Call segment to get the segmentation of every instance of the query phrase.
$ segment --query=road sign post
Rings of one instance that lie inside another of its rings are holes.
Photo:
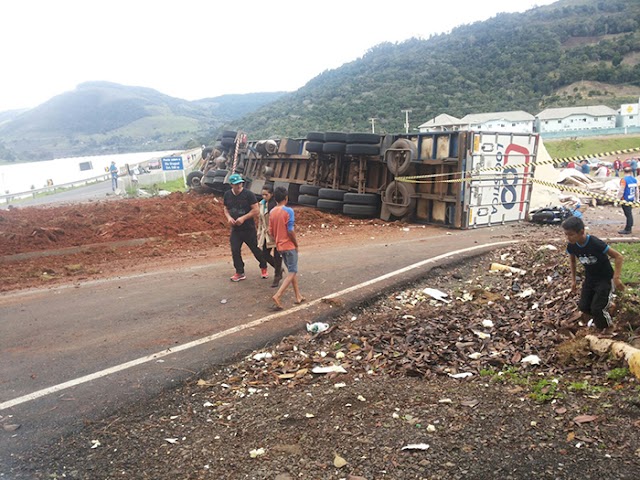
[[[165,184],[167,180],[166,177],[166,171],[177,170],[182,170],[183,179],[186,186],[186,178],[182,156],[176,156],[174,157],[162,157],[161,161],[163,173],[163,179]]]

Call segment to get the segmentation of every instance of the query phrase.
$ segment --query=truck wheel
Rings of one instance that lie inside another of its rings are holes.
[[[378,145],[364,144],[348,144],[346,147],[346,153],[350,155],[380,155],[380,149]]]
[[[395,175],[402,175],[409,170],[412,160],[417,158],[416,148],[413,143],[406,139],[397,139],[385,153],[385,160],[391,173]]]
[[[380,198],[378,194],[371,194],[363,193],[365,194],[349,193],[345,193],[343,200],[345,204],[365,205],[372,206],[376,206],[380,203]]]
[[[317,202],[317,208],[323,210],[334,212],[342,213],[344,203],[342,201],[327,199],[320,198]]]
[[[396,217],[403,217],[413,211],[415,207],[416,199],[412,197],[415,193],[415,187],[411,184],[403,182],[393,181],[387,187],[383,200],[392,215]]]
[[[235,145],[235,137],[222,137],[221,141],[220,141],[222,146],[225,147],[231,147]]]
[[[346,138],[346,142],[350,144],[380,144],[380,135],[371,133],[349,133]]]
[[[345,143],[335,142],[327,142],[323,144],[323,150],[322,148],[323,153],[344,153],[345,151],[346,144]]]
[[[323,146],[324,144],[320,142],[315,142],[307,141],[305,145],[305,149],[309,152],[322,153],[323,151]]]
[[[378,217],[380,212],[379,206],[371,205],[351,204],[345,203],[343,207],[343,214],[355,217],[367,218]]]
[[[332,200],[343,201],[344,197],[347,192],[343,190],[334,189],[326,188],[320,188],[317,195],[321,199],[327,199]]]
[[[299,192],[301,194],[307,195],[318,196],[318,193],[320,189],[320,187],[313,185],[300,185]]]
[[[324,141],[327,142],[336,142],[345,143],[346,141],[346,135],[348,134],[341,132],[325,132],[324,135]]]
[[[237,131],[223,131],[222,134],[222,138],[226,137],[230,137],[234,139],[235,140],[236,135],[237,137]]]
[[[302,194],[298,196],[298,204],[316,207],[319,200],[317,196],[311,195]]]
[[[200,171],[191,171],[187,176],[187,186],[190,187],[197,187],[201,186],[201,180],[204,174]]]
[[[307,141],[318,142],[324,142],[324,133],[320,132],[309,132],[306,137]]]

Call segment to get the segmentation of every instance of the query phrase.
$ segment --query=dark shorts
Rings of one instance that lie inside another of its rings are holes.
[[[298,254],[297,250],[288,250],[286,251],[281,251],[280,253],[289,273],[298,273]]]

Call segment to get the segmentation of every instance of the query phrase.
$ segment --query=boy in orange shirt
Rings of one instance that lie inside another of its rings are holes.
[[[275,189],[274,196],[277,206],[273,208],[269,214],[269,233],[275,240],[277,249],[281,256],[288,270],[288,274],[285,278],[282,284],[272,299],[274,303],[274,308],[280,310],[284,308],[280,301],[281,297],[290,284],[292,285],[296,299],[294,303],[299,304],[304,302],[305,298],[300,294],[297,275],[298,269],[298,243],[294,229],[295,217],[293,209],[287,206],[288,197],[287,190],[283,187],[279,187]]]

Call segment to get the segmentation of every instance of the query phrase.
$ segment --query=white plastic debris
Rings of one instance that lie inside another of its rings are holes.
[[[336,353],[335,356],[336,359],[341,359],[345,357],[345,353],[341,351],[340,351]]]
[[[338,383],[334,384],[334,388],[339,389],[337,388],[342,388],[346,387],[346,383],[340,382],[342,383]]]
[[[427,427],[427,431],[431,433],[435,432],[436,431],[436,427],[432,424],[429,424]]]
[[[331,365],[333,366],[320,367],[320,366],[312,368],[312,373],[320,374],[335,373],[347,373],[347,372],[344,368],[344,367],[337,365]]]
[[[491,335],[486,333],[474,330],[473,333],[481,339],[488,339],[492,336]]]
[[[447,374],[452,378],[460,379],[470,377],[473,375],[471,372],[460,372],[462,373],[452,374]]]
[[[362,402],[366,402],[366,398],[361,395],[358,395],[357,399]]]
[[[470,353],[469,358],[475,360],[479,359],[482,355],[482,353],[476,352],[475,352],[471,354]]]
[[[178,440],[177,438],[165,438],[164,440],[169,443],[171,444],[175,444],[179,441]]]
[[[409,444],[401,448],[403,449],[400,450],[427,450],[430,448],[429,444],[421,443],[417,444]]]
[[[272,354],[268,352],[262,352],[256,354],[252,357],[254,360],[259,361],[272,358]]]
[[[255,458],[257,457],[265,454],[265,449],[263,448],[257,448],[259,449],[254,449],[249,452],[251,458]]]
[[[453,403],[451,399],[447,398],[442,398],[444,399],[440,399],[439,398],[438,403],[446,404],[450,404]]]
[[[527,363],[531,365],[539,365],[541,361],[541,359],[536,355],[529,355],[521,360],[521,363]]]
[[[224,299],[220,300],[221,305],[222,304],[226,304],[227,303],[227,299]]]
[[[528,288],[523,291],[515,295],[516,296],[520,298],[525,298],[530,297],[534,292],[535,294],[535,290],[531,288]]]
[[[538,248],[538,250],[547,250],[556,251],[557,249],[558,248],[553,245],[547,244],[548,245],[544,245]]]
[[[449,296],[446,293],[439,290],[427,287],[423,289],[423,293],[430,296],[435,299],[441,301],[445,303],[450,303],[451,301],[445,298]]]
[[[308,324],[306,325],[307,331],[311,333],[319,333],[325,331],[330,327],[327,323],[318,322],[314,322],[316,323]]]
[[[91,440],[92,445],[91,448],[92,449],[98,448],[101,444],[99,440]]]
[[[482,323],[483,327],[488,328],[492,328],[494,325],[492,321],[488,319],[486,319],[482,321]]]

